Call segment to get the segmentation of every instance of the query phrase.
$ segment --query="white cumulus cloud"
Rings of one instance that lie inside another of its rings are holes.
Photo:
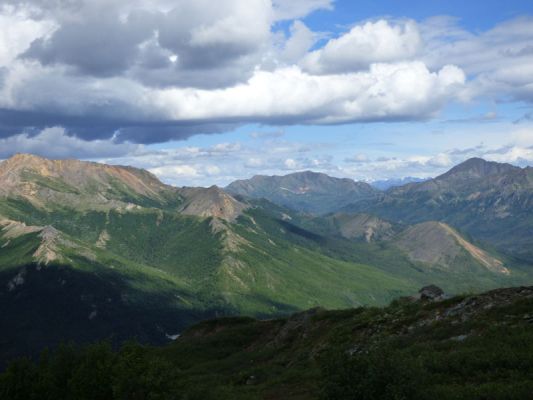
[[[257,71],[247,83],[220,90],[167,89],[152,93],[154,103],[167,110],[170,118],[177,120],[204,121],[222,119],[253,119],[269,122],[342,123],[340,122],[397,119],[415,119],[429,116],[440,108],[442,104],[459,95],[465,81],[465,75],[458,67],[446,66],[436,72],[429,71],[423,63],[417,62],[391,64],[373,64],[369,71],[348,74],[319,76],[307,74],[297,67],[280,68],[274,71]]]
[[[323,48],[311,52],[303,59],[302,64],[305,69],[313,73],[338,73],[351,72],[365,69],[372,64],[412,59],[421,48],[422,40],[416,22],[410,20],[395,22],[384,20],[380,20],[373,22],[367,22],[363,24],[354,26],[350,31],[337,38],[329,40]]]

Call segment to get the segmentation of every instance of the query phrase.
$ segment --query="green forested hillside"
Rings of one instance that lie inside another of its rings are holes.
[[[34,354],[46,344],[53,345],[63,340],[88,341],[111,337],[115,343],[134,336],[145,342],[162,343],[194,322],[210,317],[226,315],[244,315],[269,318],[313,307],[344,308],[365,305],[381,305],[430,283],[437,283],[451,294],[531,282],[531,274],[526,266],[491,249],[483,249],[446,225],[433,224],[429,230],[395,224],[368,216],[310,217],[275,205],[265,200],[245,201],[234,198],[217,188],[175,188],[161,184],[150,174],[130,168],[81,164],[77,161],[52,161],[30,156],[18,156],[0,165],[0,178],[6,182],[0,198],[0,303],[5,311],[2,316],[4,331],[0,345],[3,359],[18,354]],[[443,245],[428,248],[423,239],[436,236]],[[421,256],[416,250],[417,243],[430,250]],[[368,241],[368,229],[373,231]]]

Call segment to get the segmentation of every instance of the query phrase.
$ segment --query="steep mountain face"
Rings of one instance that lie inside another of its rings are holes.
[[[183,203],[179,209],[180,212],[185,215],[193,215],[203,217],[214,217],[229,221],[233,221],[247,209],[248,205],[237,200],[216,186],[208,188],[183,188],[180,192],[184,199]]]
[[[78,208],[118,208],[130,204],[163,203],[167,200],[165,196],[173,192],[171,188],[163,184],[153,175],[146,171],[125,167],[112,166],[95,163],[82,162],[77,160],[50,160],[27,154],[19,154],[5,161],[0,164],[0,197],[20,198],[38,207],[59,206],[66,206]]]
[[[409,250],[397,245],[394,240],[404,228],[376,217],[343,215],[310,218],[264,200],[243,201],[218,188],[176,188],[165,185],[148,172],[131,168],[76,161],[55,161],[27,155],[19,155],[0,164],[0,302],[4,341],[0,341],[0,357],[39,350],[60,340],[88,341],[113,336],[117,341],[136,336],[149,343],[161,343],[196,321],[212,316],[241,314],[270,317],[316,306],[339,308],[368,304],[383,304],[428,283],[437,283],[450,292],[460,292],[474,288],[482,289],[525,282],[529,276],[507,264],[509,275],[487,267],[471,255],[448,260],[447,269],[412,257]]]
[[[36,207],[46,209],[62,207],[78,210],[119,210],[128,211],[145,208],[158,208],[176,210],[183,214],[204,217],[216,217],[233,221],[248,205],[236,200],[215,186],[208,188],[177,188],[164,184],[148,171],[125,166],[112,166],[98,163],[84,162],[76,160],[51,160],[28,154],[18,154],[0,164],[0,198],[22,200]]]
[[[186,281],[160,269],[152,268],[135,261],[135,257],[101,248],[91,243],[85,235],[80,235],[68,229],[69,225],[81,231],[96,234],[89,224],[78,224],[82,221],[71,212],[60,218],[56,215],[41,214],[43,221],[48,218],[56,225],[62,227],[61,231],[51,225],[26,224],[16,221],[3,219],[0,225],[0,299],[2,332],[0,346],[0,365],[8,358],[21,354],[32,355],[47,346],[54,346],[62,341],[84,342],[108,338],[118,342],[135,337],[144,342],[165,343],[167,334],[174,334],[199,319],[215,316],[223,310],[216,305],[199,298]],[[107,246],[111,246],[116,233],[111,229]],[[118,214],[111,213],[109,218],[125,218],[122,212]],[[141,239],[136,247],[144,247]],[[34,218],[38,211],[33,209]],[[74,236],[64,232],[69,230]]]
[[[264,198],[276,204],[296,210],[306,212],[323,214],[336,211],[346,205],[360,201],[367,201],[375,198],[379,195],[379,191],[368,184],[363,182],[356,182],[350,179],[334,178],[324,174],[307,171],[305,172],[295,173],[284,176],[256,176],[248,180],[240,180],[232,183],[225,188],[229,193],[255,199]]]
[[[476,159],[471,159],[455,167],[448,172],[434,179],[420,183],[415,183],[391,189],[378,201],[371,204],[356,203],[345,208],[346,211],[359,212],[369,212],[394,221],[405,223],[416,223],[433,220],[445,222],[468,233],[478,240],[491,244],[507,254],[520,258],[527,262],[533,262],[533,167],[522,168]]]
[[[456,274],[467,273],[475,271],[488,271],[500,275],[510,275],[510,270],[506,267],[504,262],[474,244],[450,226],[442,222],[430,221],[413,225],[400,225],[369,214],[353,214],[337,213],[321,218],[311,219],[306,225],[317,231],[329,236],[340,236],[351,241],[376,244],[382,251],[395,248],[397,255],[403,254],[412,262],[419,265],[426,270],[436,269]]]
[[[4,241],[1,248],[5,249],[10,246],[11,241],[30,234],[36,234],[36,237],[40,242],[32,256],[37,263],[47,265],[55,261],[63,261],[60,247],[66,247],[75,248],[81,252],[84,250],[79,248],[74,242],[70,241],[56,229],[52,226],[28,226],[24,223],[3,219],[0,218],[0,236]]]
[[[399,226],[375,216],[367,214],[358,214],[336,213],[324,217],[324,220],[330,222],[342,237],[349,239],[363,240],[369,243],[379,241],[388,240],[395,236],[401,229]]]
[[[113,336],[117,341],[135,336],[152,343],[167,342],[167,334],[175,334],[194,321],[234,310],[213,287],[217,286],[215,275],[224,259],[223,251],[227,243],[226,222],[236,219],[248,207],[217,188],[176,188],[163,184],[149,172],[129,167],[114,166],[70,160],[50,160],[31,155],[19,154],[0,164],[0,303],[4,311],[2,326],[6,327],[0,347],[0,355],[16,354],[23,345],[30,352],[62,340],[92,340]],[[50,321],[56,321],[53,328]]]
[[[406,252],[411,260],[425,264],[434,267],[440,267],[448,269],[452,269],[460,265],[468,266],[474,264],[467,259],[469,258],[475,260],[481,265],[491,271],[502,274],[510,274],[509,270],[504,266],[503,262],[493,257],[485,251],[469,242],[451,227],[443,223],[431,221],[411,226],[404,231],[394,239],[394,244]]]
[[[424,193],[432,195],[442,202],[447,195],[454,194],[460,200],[480,200],[498,193],[502,199],[510,200],[509,197],[519,195],[524,191],[529,192],[533,189],[532,172],[530,168],[523,169],[507,164],[502,164],[494,162],[489,162],[479,158],[472,158],[456,166],[444,174],[434,179],[420,183],[415,183],[392,189],[388,192],[392,196],[406,194],[413,196],[418,193]],[[500,209],[500,213],[505,211]]]

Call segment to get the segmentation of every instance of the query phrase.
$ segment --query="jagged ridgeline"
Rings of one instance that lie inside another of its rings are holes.
[[[251,198],[264,198],[277,204],[299,211],[317,214],[340,213],[364,213],[402,224],[410,224],[431,221],[442,221],[458,229],[512,257],[516,257],[529,264],[533,264],[533,167],[522,168],[503,163],[489,162],[479,158],[472,158],[458,165],[443,175],[420,182],[412,182],[380,191],[363,182],[330,177],[323,174],[308,172],[296,173],[283,176],[257,176],[247,180],[236,181],[226,188],[229,192]]]
[[[30,155],[18,155],[0,164],[0,295],[2,334],[2,360],[20,353],[31,353],[64,340],[88,341],[110,337],[117,341],[132,337],[151,343],[164,343],[194,322],[215,316],[243,314],[258,317],[267,317],[315,307],[342,308],[364,305],[382,305],[399,296],[412,293],[421,286],[435,283],[451,293],[513,285],[529,281],[531,272],[525,265],[443,223],[409,225],[366,214],[341,213],[322,216],[311,216],[262,199],[236,197],[219,188],[178,188],[165,185],[149,172],[134,168],[68,160],[50,160]],[[374,189],[341,181],[342,186],[365,202],[377,195]],[[319,175],[326,186],[336,182]],[[433,238],[439,243],[431,247],[427,238]],[[307,193],[315,187],[306,181]]]

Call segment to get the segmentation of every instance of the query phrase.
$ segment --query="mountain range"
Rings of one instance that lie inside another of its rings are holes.
[[[529,167],[524,168],[473,158],[453,168],[443,175],[421,183],[415,183],[393,188],[385,192],[378,201],[372,204],[363,204],[357,201],[343,210],[353,212],[370,212],[385,218],[404,223],[415,223],[431,220],[438,220],[449,224],[478,240],[492,246],[499,251],[529,264],[533,263],[533,168]]]
[[[248,181],[238,181],[225,188],[179,188],[163,184],[153,174],[140,169],[71,160],[50,160],[22,153],[0,163],[0,295],[2,334],[0,357],[4,360],[20,354],[32,354],[44,347],[66,340],[85,342],[110,337],[118,343],[133,336],[144,342],[162,343],[170,340],[193,323],[214,316],[241,315],[268,318],[313,307],[342,308],[364,305],[381,305],[430,283],[437,283],[452,294],[531,282],[533,275],[530,259],[532,170],[471,159],[436,179],[380,191],[367,184],[310,172],[292,174],[285,177],[255,177]]]
[[[224,189],[229,193],[249,198],[264,198],[278,205],[292,208],[298,211],[314,213],[325,213],[337,210],[352,203],[356,200],[369,200],[377,198],[380,192],[369,184],[365,182],[358,182],[345,178],[334,178],[322,173],[317,173],[310,171],[306,171],[282,176],[255,176],[248,180],[239,180],[232,183]]]
[[[280,177],[255,177],[247,181],[239,181],[228,186],[227,191],[253,198],[263,197],[275,203],[286,206],[301,212],[312,212],[324,214],[341,212],[346,213],[366,213],[395,223],[412,224],[430,221],[444,222],[503,253],[527,263],[533,263],[533,167],[522,168],[503,163],[490,162],[479,158],[472,158],[456,166],[446,173],[435,178],[419,182],[412,182],[399,186],[393,186],[384,191],[370,190],[358,193],[348,188],[358,183],[345,179],[331,178],[327,193],[328,199],[326,206],[302,204],[312,198],[311,203],[320,201],[316,196],[322,192],[309,189],[304,194],[300,187],[313,188],[312,184],[307,183],[311,174],[307,172],[288,175],[293,183],[291,187],[291,197],[279,198],[278,194],[282,189]]]

